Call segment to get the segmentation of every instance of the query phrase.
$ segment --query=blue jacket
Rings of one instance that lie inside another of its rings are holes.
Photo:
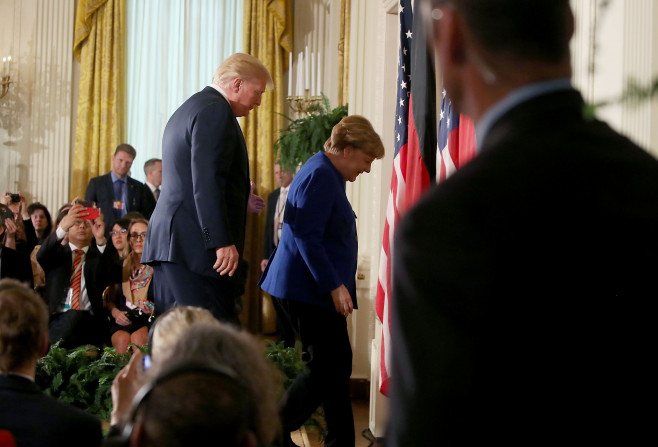
[[[351,296],[356,309],[356,273],[358,248],[356,226],[356,216],[346,196],[344,181],[340,173],[323,152],[318,152],[303,165],[291,184],[287,199],[281,237],[278,246],[272,255],[259,283],[264,291],[277,298],[298,300],[327,308],[335,309],[329,292],[344,283]]]

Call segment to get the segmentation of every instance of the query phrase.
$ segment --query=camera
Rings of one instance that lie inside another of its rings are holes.
[[[19,203],[21,200],[20,195],[18,194],[10,193],[10,199],[12,203]]]
[[[2,217],[3,223],[5,219],[8,219],[13,220],[14,218],[14,214],[11,210],[7,208],[8,209],[3,210],[2,215]]]

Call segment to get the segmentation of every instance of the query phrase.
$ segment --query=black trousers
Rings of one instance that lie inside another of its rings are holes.
[[[154,273],[153,285],[154,289],[154,300],[156,316],[161,314],[172,306],[193,306],[208,309],[220,321],[227,322],[239,326],[240,324],[237,314],[240,297],[236,295],[232,288],[227,286],[224,281],[195,273],[182,266],[172,263],[162,263],[153,265]]]
[[[284,347],[295,347],[296,335],[295,329],[291,322],[283,304],[281,299],[273,297],[271,297],[271,300],[276,313],[276,321],[277,331],[280,337],[280,340],[284,342]]]
[[[102,347],[109,337],[107,330],[107,326],[93,316],[90,311],[78,310],[68,310],[68,311],[51,315],[49,323],[49,344],[51,345],[61,340],[60,346],[67,349],[71,349],[80,346],[90,344],[98,347]]]
[[[283,299],[281,303],[296,329],[303,346],[307,368],[286,391],[281,402],[281,416],[285,439],[289,441],[289,433],[299,428],[321,404],[323,406],[328,432],[324,446],[354,447],[355,441],[355,431],[349,387],[352,365],[352,352],[347,329],[346,318],[333,310],[293,300]]]

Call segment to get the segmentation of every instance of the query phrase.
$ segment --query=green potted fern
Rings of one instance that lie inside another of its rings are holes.
[[[348,106],[344,105],[331,109],[328,98],[322,93],[322,101],[312,105],[308,109],[308,115],[301,118],[295,119],[282,115],[290,122],[288,126],[280,131],[280,135],[274,146],[274,152],[283,169],[295,172],[297,168],[307,161],[310,157],[323,148],[324,143],[329,137],[333,128],[343,117],[347,116]]]

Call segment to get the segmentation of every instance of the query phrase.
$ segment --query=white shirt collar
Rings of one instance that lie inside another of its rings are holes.
[[[212,83],[211,82],[210,86],[220,93],[227,101],[230,105],[230,103],[229,99],[226,93],[219,85]]]
[[[157,187],[150,183],[151,182],[145,181],[145,184],[149,187],[152,192],[156,190],[157,188]]]
[[[88,252],[89,246],[87,246],[80,248],[74,245],[73,243],[69,242],[69,246],[72,252],[75,252],[75,250],[79,249],[83,250],[85,254]]]

